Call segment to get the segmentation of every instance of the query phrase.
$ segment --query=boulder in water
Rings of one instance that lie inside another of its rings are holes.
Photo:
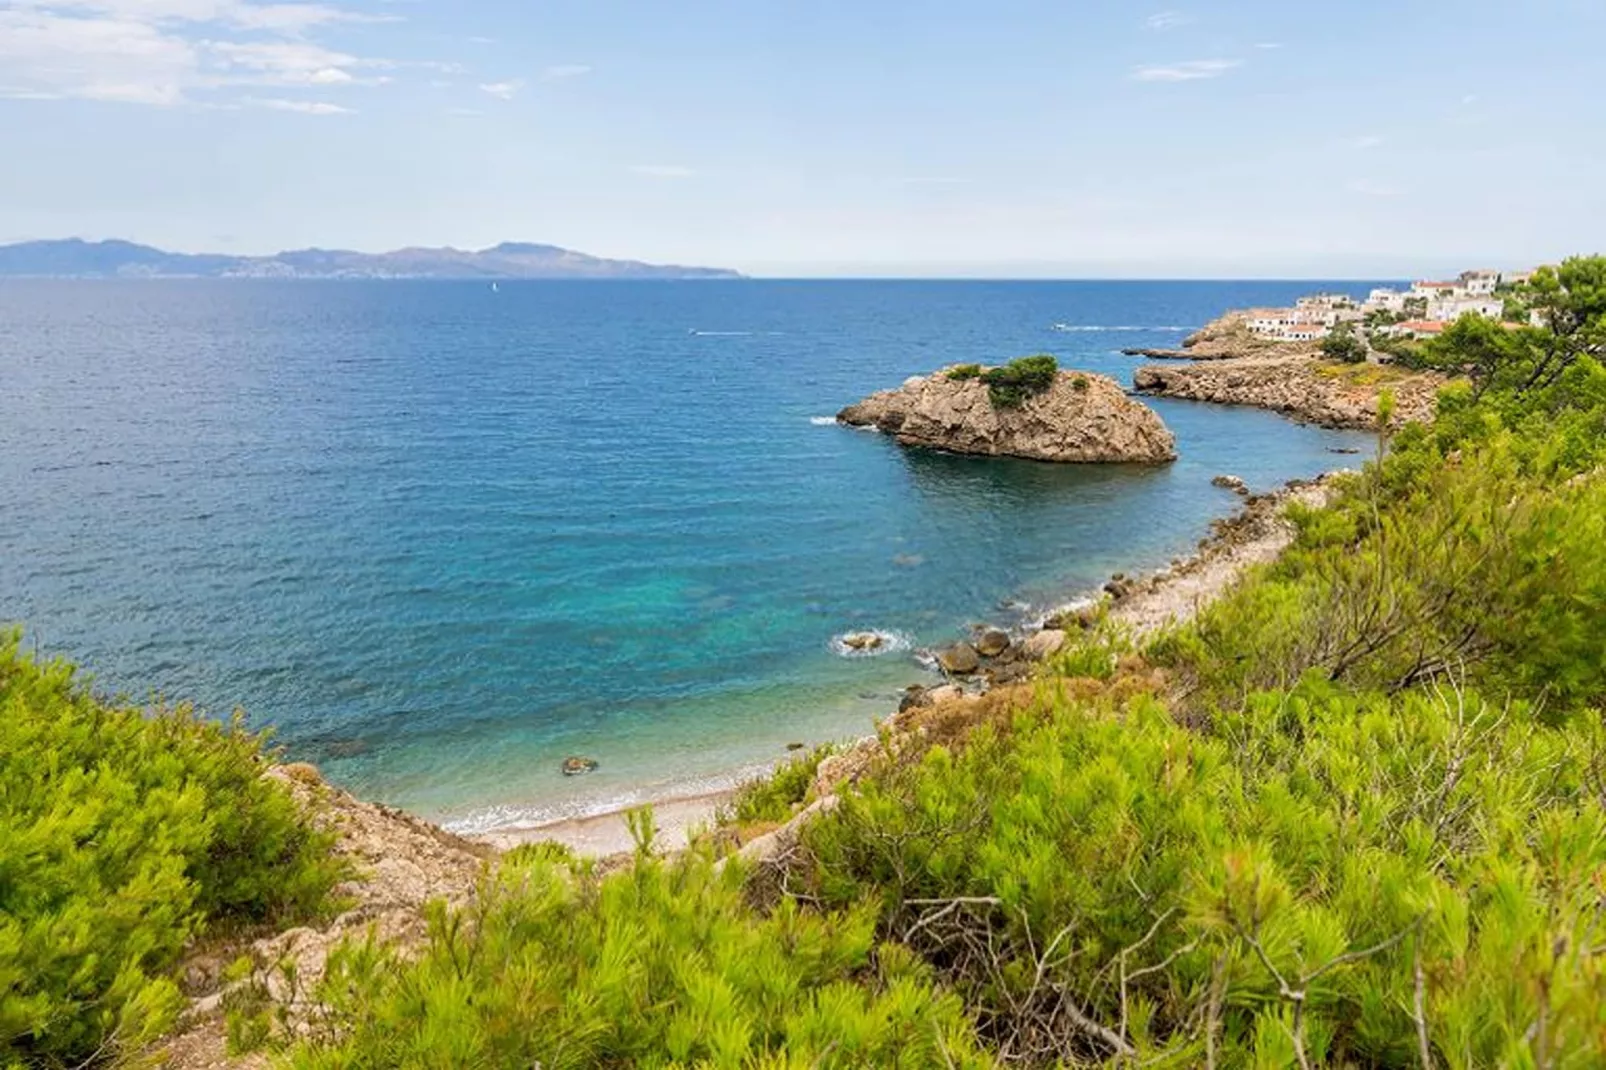
[[[561,773],[566,776],[575,776],[587,774],[596,770],[599,764],[597,760],[588,757],[578,756],[571,756],[564,759],[561,765]]]
[[[975,642],[975,650],[982,656],[992,658],[1000,656],[1010,647],[1011,641],[1007,633],[998,629],[986,629]]]
[[[1223,474],[1212,478],[1212,485],[1219,488],[1230,490],[1240,495],[1246,496],[1251,492],[1243,479],[1235,475]]]
[[[1156,413],[1129,397],[1119,382],[1103,375],[1059,370],[1045,388],[1024,395],[1017,404],[995,405],[979,369],[946,369],[927,377],[912,378],[899,389],[880,392],[842,410],[836,418],[848,426],[871,427],[895,436],[900,444],[968,454],[1017,457],[1054,462],[1098,463],[1107,462],[1160,463],[1176,459],[1175,439]]]
[[[844,635],[841,640],[844,647],[856,651],[871,651],[879,649],[885,644],[886,640],[882,635],[874,632],[855,632]]]
[[[940,652],[937,656],[937,660],[945,672],[956,675],[968,675],[976,672],[981,665],[977,650],[968,643],[959,643]]]

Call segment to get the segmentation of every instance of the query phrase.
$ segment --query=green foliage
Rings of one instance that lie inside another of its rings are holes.
[[[1509,313],[1527,318],[1530,313],[1537,317],[1538,325],[1498,324],[1478,316],[1465,315],[1426,348],[1426,358],[1431,365],[1471,375],[1480,393],[1519,395],[1554,388],[1582,358],[1599,361],[1606,353],[1606,256],[1572,257],[1558,266],[1542,267],[1508,299]]]
[[[973,363],[957,365],[949,369],[946,374],[948,379],[952,381],[964,381],[979,378],[983,372],[981,365]]]
[[[428,946],[410,960],[373,940],[345,945],[331,956],[326,975],[311,994],[321,1010],[287,1060],[296,1069],[466,1067],[555,1070],[604,1066],[681,1067],[985,1067],[992,1062],[978,1050],[958,1000],[933,988],[930,969],[900,947],[876,944],[874,906],[858,903],[824,914],[787,899],[763,915],[747,905],[744,870],[733,864],[720,868],[701,851],[667,862],[642,851],[631,869],[601,878],[587,868],[528,857],[505,863],[467,909],[431,908]]]
[[[988,385],[990,402],[997,408],[1017,407],[1030,397],[1047,389],[1053,384],[1058,373],[1057,360],[1046,353],[1016,359],[1003,366],[989,369],[981,374],[982,381]]]
[[[1374,479],[1356,481],[1332,511],[1294,513],[1301,538],[1275,567],[1203,611],[1193,627],[1162,641],[1153,654],[1196,684],[1195,706],[1234,705],[1248,692],[1290,685],[1312,670],[1354,686],[1397,691],[1453,671],[1486,686],[1512,690],[1569,706],[1606,701],[1606,547],[1606,480],[1544,481],[1527,474],[1522,452],[1508,435],[1464,448],[1457,463],[1445,463],[1421,437],[1395,442],[1395,452]]]
[[[263,778],[262,741],[239,726],[210,724],[183,708],[154,715],[97,701],[73,681],[72,668],[60,662],[38,663],[19,654],[19,634],[0,635],[0,1066],[70,1066],[135,1050],[171,1024],[183,1001],[169,973],[189,939],[220,926],[285,920],[318,910],[343,871],[329,856],[330,837],[311,830],[284,788]]]
[[[1086,376],[1080,375],[1072,377],[1071,386],[1073,390],[1079,393],[1086,393],[1090,388],[1091,384],[1089,379]]]
[[[1087,705],[1045,693],[1008,733],[983,731],[960,753],[941,749],[868,785],[807,831],[806,891],[831,905],[880,896],[883,938],[909,946],[941,968],[999,1050],[1078,1065],[1130,1056],[1122,1065],[1200,1066],[1212,1048],[1219,1066],[1292,1065],[1300,1048],[1314,1065],[1419,1066],[1416,990],[1422,988],[1421,1026],[1440,1066],[1589,1065],[1606,1056],[1606,957],[1598,953],[1599,876],[1606,865],[1606,823],[1596,785],[1606,768],[1598,719],[1545,729],[1524,704],[1496,705],[1448,689],[1389,698],[1310,681],[1286,691],[1256,694],[1204,730],[1184,726],[1155,698]]]
[[[1352,323],[1340,323],[1333,327],[1321,342],[1321,351],[1327,359],[1346,364],[1359,364],[1366,360],[1368,349],[1366,344],[1356,333]]]
[[[751,779],[740,785],[721,815],[723,821],[738,823],[781,823],[790,819],[800,805],[807,801],[820,762],[838,750],[837,745],[828,743],[819,746],[782,764],[768,774]]]

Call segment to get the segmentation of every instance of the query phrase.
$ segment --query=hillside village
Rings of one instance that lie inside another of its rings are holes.
[[[1317,294],[1299,298],[1293,308],[1257,309],[1247,315],[1248,328],[1256,337],[1275,342],[1312,342],[1321,340],[1341,324],[1364,325],[1373,334],[1403,338],[1420,338],[1438,335],[1452,322],[1469,313],[1497,320],[1504,316],[1504,291],[1527,280],[1533,272],[1503,272],[1471,269],[1452,281],[1417,281],[1405,292],[1388,288],[1373,289],[1365,300],[1358,303],[1348,294]]]

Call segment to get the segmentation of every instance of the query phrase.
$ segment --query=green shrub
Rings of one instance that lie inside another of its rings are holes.
[[[1332,328],[1322,340],[1320,347],[1322,354],[1329,360],[1347,364],[1359,364],[1366,360],[1368,349],[1365,341],[1358,337],[1352,324],[1348,323],[1340,323]]]
[[[1440,459],[1430,443],[1416,434],[1391,456],[1381,473],[1354,482],[1333,510],[1294,512],[1301,538],[1269,572],[1205,609],[1190,628],[1159,641],[1152,654],[1194,682],[1196,708],[1234,705],[1251,691],[1286,686],[1313,668],[1334,681],[1395,691],[1453,672],[1492,687],[1567,707],[1606,703],[1606,550],[1606,479],[1541,479],[1508,433],[1480,443],[1466,442],[1454,464]]]
[[[981,377],[983,370],[979,364],[969,363],[957,365],[949,369],[946,374],[948,379],[952,381],[966,381]]]
[[[20,655],[18,633],[0,634],[0,1066],[73,1066],[135,1050],[171,1025],[183,1001],[169,973],[190,939],[220,927],[285,920],[317,911],[344,870],[329,856],[330,837],[310,829],[286,790],[263,777],[262,741],[235,722],[225,726],[204,721],[185,708],[146,717],[140,710],[100,703],[74,682],[72,668],[61,662],[38,663]]]
[[[721,818],[726,823],[781,823],[789,820],[809,796],[820,762],[838,750],[837,745],[826,743],[782,764],[772,771],[740,784],[730,802],[722,809]]]
[[[983,730],[960,752],[934,748],[918,763],[872,780],[804,833],[809,857],[791,877],[800,891],[830,906],[880,899],[882,939],[916,949],[956,988],[992,1045],[1036,1064],[1295,1066],[1298,1046],[1314,1066],[1418,1067],[1423,1034],[1435,1066],[1596,1065],[1606,1056],[1606,956],[1599,952],[1600,873],[1606,872],[1606,822],[1598,789],[1606,737],[1596,717],[1551,730],[1523,703],[1495,705],[1450,689],[1395,697],[1350,693],[1314,679],[1287,691],[1256,694],[1204,731],[1183,726],[1157,698],[1089,705],[1044,693],[1007,733]]]
[[[1090,381],[1086,376],[1078,375],[1072,378],[1071,383],[1072,389],[1079,393],[1086,393],[1090,388]]]
[[[998,408],[1017,407],[1030,397],[1047,389],[1053,384],[1058,373],[1057,361],[1052,355],[1040,354],[1017,359],[1004,366],[989,369],[981,374],[982,381],[988,385],[991,403]]]
[[[899,947],[875,944],[875,909],[867,903],[824,914],[787,899],[763,915],[748,905],[740,866],[717,867],[707,854],[696,851],[670,862],[641,852],[632,868],[600,878],[592,869],[529,856],[505,863],[467,909],[430,908],[428,944],[418,956],[405,957],[371,939],[335,950],[312,998],[322,1008],[287,1059],[297,1069],[471,1067],[512,1070],[640,1066],[774,1067],[985,1067],[992,1062],[978,1050],[958,1000],[932,987],[929,968]]]

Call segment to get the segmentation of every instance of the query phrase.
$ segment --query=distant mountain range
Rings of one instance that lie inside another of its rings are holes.
[[[725,279],[742,277],[727,269],[650,264],[636,261],[604,259],[550,245],[509,242],[478,251],[443,248],[409,248],[377,254],[340,250],[305,249],[264,256],[171,253],[156,248],[118,240],[92,242],[72,239],[0,245],[0,277],[105,278],[142,278],[475,279]]]

